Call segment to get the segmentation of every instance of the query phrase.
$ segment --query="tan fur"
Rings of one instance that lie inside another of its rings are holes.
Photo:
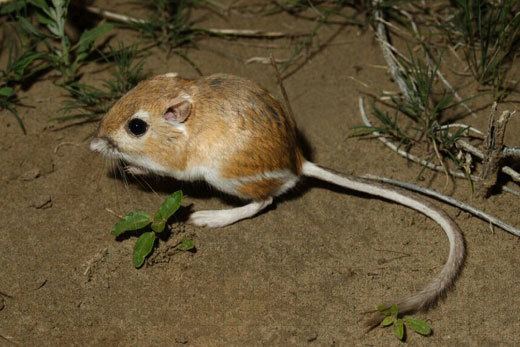
[[[154,77],[140,83],[116,103],[103,119],[99,127],[98,137],[110,138],[121,147],[125,142],[121,140],[129,133],[125,127],[130,118],[138,111],[145,111],[149,113],[150,132],[143,141],[137,139],[131,144],[120,150],[131,156],[144,156],[162,166],[177,172],[202,167],[218,168],[221,179],[234,179],[265,174],[275,171],[286,170],[300,176],[303,158],[297,139],[296,126],[294,120],[286,114],[281,104],[268,92],[251,81],[231,75],[217,74],[195,80],[191,80],[165,75]],[[186,128],[187,136],[163,120],[163,115],[172,100],[178,98],[181,93],[185,94],[191,99],[191,113],[183,124]],[[260,196],[265,196],[267,191],[275,192],[281,183],[267,189],[264,182],[258,181],[258,188],[254,190],[255,180],[236,194],[244,198],[256,199]]]
[[[238,192],[243,196],[247,197],[253,200],[264,200],[270,197],[275,196],[277,191],[283,183],[280,179],[262,179],[256,181],[243,184],[238,188]]]
[[[190,131],[202,135],[198,137],[203,143],[203,149],[226,158],[221,167],[221,174],[223,178],[236,178],[255,175],[277,170],[287,169],[296,174],[301,170],[301,163],[296,159],[300,158],[294,122],[288,118],[279,102],[266,91],[250,81],[233,76],[223,75],[214,75],[197,81],[197,92],[195,96],[197,111],[206,116],[198,118],[196,122],[190,124]],[[215,148],[210,148],[217,143],[226,144],[215,153]],[[216,137],[222,138],[219,142]],[[201,146],[199,141],[197,148]]]
[[[141,82],[113,105],[113,106],[101,121],[98,136],[103,136],[112,133],[117,130],[136,112],[141,109],[148,111],[155,114],[161,114],[167,106],[167,100],[171,99],[178,95],[180,91],[190,87],[191,81],[179,78],[169,78],[161,76],[157,76]]]

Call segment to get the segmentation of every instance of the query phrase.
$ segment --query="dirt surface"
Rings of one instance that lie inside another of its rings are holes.
[[[3,112],[0,118],[0,300],[0,345],[14,343],[24,345],[248,345],[252,344],[285,345],[367,345],[398,344],[389,330],[379,329],[364,333],[362,312],[387,299],[416,290],[438,272],[446,259],[449,243],[436,223],[406,208],[366,196],[331,189],[309,182],[258,217],[217,230],[198,228],[188,225],[174,226],[180,234],[160,244],[153,263],[135,271],[130,260],[135,238],[116,242],[109,232],[116,219],[106,208],[121,214],[137,209],[154,211],[165,195],[181,187],[188,196],[183,203],[196,209],[225,208],[228,204],[202,185],[188,185],[173,181],[148,179],[150,186],[136,182],[126,183],[110,176],[102,158],[88,150],[88,142],[96,127],[96,123],[56,130],[49,120],[59,114],[63,93],[49,80],[37,83],[22,95],[29,106],[19,109],[29,132],[24,137],[12,118]],[[361,91],[397,90],[383,67],[384,59],[371,31],[350,27],[328,26],[319,31],[320,43],[329,43],[285,81],[297,120],[313,152],[313,161],[347,173],[381,175],[413,182],[421,170],[374,141],[348,139],[349,129],[360,124],[357,102]],[[435,333],[427,339],[411,333],[408,341],[414,344],[519,344],[520,240],[467,214],[444,206],[464,232],[468,253],[463,271],[454,288],[437,307],[421,315],[430,321]],[[228,41],[212,37],[198,42],[198,48],[187,52],[204,74],[219,72],[231,73],[254,79],[279,96],[275,75],[269,66],[243,63],[252,56],[267,56],[271,51],[280,59],[289,55],[292,47],[284,41]],[[253,19],[235,14],[227,18],[208,16],[198,25],[226,28],[251,28],[288,31],[312,30],[314,23],[282,14]],[[468,182],[458,180],[452,195],[519,227],[518,198],[503,193],[482,201],[472,196]],[[173,71],[195,78],[196,72],[184,60],[155,49],[146,60],[146,68],[156,74]],[[181,235],[192,235],[198,252],[169,254],[168,249]],[[511,120],[506,144],[520,146],[520,117]],[[421,183],[442,191],[445,177],[427,172]],[[485,130],[489,111],[482,110],[467,122]],[[107,75],[93,67],[86,70],[88,81],[100,81]],[[278,45],[284,48],[268,50],[265,45]],[[364,87],[350,76],[370,86]]]

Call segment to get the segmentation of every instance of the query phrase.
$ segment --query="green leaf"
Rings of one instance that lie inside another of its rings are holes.
[[[7,98],[13,95],[14,95],[15,92],[13,88],[9,87],[4,87],[0,88],[0,96],[2,96]]]
[[[18,79],[22,79],[28,66],[34,62],[34,61],[43,57],[43,53],[39,52],[34,52],[28,51],[19,57],[10,67],[14,72],[16,75],[15,77]]]
[[[180,207],[183,195],[182,196],[182,191],[176,191],[165,199],[165,200],[162,204],[159,209],[154,216],[154,220],[152,224],[152,230],[157,233],[161,233],[164,229],[167,221],[178,209]]]
[[[396,318],[398,314],[398,308],[396,304],[393,304],[389,309],[391,315],[395,316]]]
[[[30,0],[29,2],[34,5],[43,10],[48,10],[49,8],[45,0]]]
[[[395,320],[395,317],[391,316],[386,316],[381,323],[381,326],[386,327],[393,324]]]
[[[38,38],[42,38],[45,37],[42,33],[31,24],[27,19],[23,17],[19,17],[18,20],[22,29],[23,30],[30,35],[32,35]]]
[[[182,251],[189,251],[194,249],[195,247],[193,240],[185,238],[185,239],[182,240],[176,248]]]
[[[26,6],[26,1],[22,0],[18,0],[20,1],[14,1],[10,3],[4,3],[0,8],[0,14],[3,15],[13,13],[22,9]]]
[[[151,223],[151,218],[147,213],[139,211],[131,212],[125,216],[115,224],[113,231],[112,229],[112,234],[117,237],[127,231],[136,230],[143,228]]]
[[[367,126],[354,126],[356,127],[352,127],[351,130],[350,134],[347,136],[352,137],[360,137],[370,135],[374,134],[372,133],[379,130],[379,129],[373,127]]]
[[[144,263],[145,258],[152,252],[156,238],[155,232],[144,232],[137,240],[134,248],[133,259],[133,263],[136,268],[140,268]]]
[[[77,49],[79,53],[83,53],[88,51],[89,47],[101,36],[113,29],[113,25],[108,23],[103,23],[92,29],[85,31],[80,37],[77,43],[73,49]]]
[[[432,330],[430,326],[426,321],[409,316],[407,316],[403,318],[406,324],[406,325],[416,332],[422,335],[427,336],[431,334]]]
[[[50,19],[39,13],[37,13],[36,16],[39,22],[44,25],[48,27],[56,25],[55,24],[55,22],[51,19]]]
[[[402,319],[396,319],[394,323],[394,331],[393,329],[394,334],[399,340],[403,341],[404,337],[404,324]]]

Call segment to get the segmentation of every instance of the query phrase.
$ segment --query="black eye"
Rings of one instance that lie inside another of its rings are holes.
[[[143,120],[138,118],[134,118],[133,120],[132,118],[128,124],[128,128],[131,133],[136,136],[140,136],[144,134],[148,128],[148,124],[144,121]]]

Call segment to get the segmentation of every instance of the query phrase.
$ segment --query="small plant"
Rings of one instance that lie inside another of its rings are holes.
[[[370,136],[375,131],[394,140],[408,151],[414,146],[422,143],[426,144],[428,160],[437,159],[447,175],[450,175],[445,163],[446,159],[450,160],[459,169],[463,169],[464,163],[457,157],[459,150],[455,144],[465,133],[467,129],[461,128],[455,132],[449,132],[447,127],[443,127],[442,120],[444,113],[458,106],[461,102],[455,102],[453,93],[445,89],[435,90],[437,78],[437,70],[440,63],[428,64],[410,52],[409,58],[399,57],[398,61],[403,82],[409,95],[390,95],[390,102],[383,102],[383,104],[395,112],[392,116],[389,111],[381,109],[378,105],[373,104],[373,116],[379,120],[380,125],[372,127],[368,126],[362,126],[354,127],[350,137]]]
[[[111,47],[108,53],[103,56],[106,62],[115,65],[115,69],[112,74],[112,78],[103,82],[103,89],[79,82],[74,82],[64,86],[71,98],[65,102],[62,110],[67,114],[55,119],[62,121],[74,119],[93,120],[97,120],[110,109],[113,104],[127,92],[137,85],[139,82],[147,77],[147,73],[143,72],[143,60],[136,60],[138,54],[138,50],[136,46],[132,46],[124,47],[121,43],[117,49]]]
[[[142,33],[144,37],[150,39],[159,46],[172,50],[180,46],[191,42],[197,33],[192,27],[190,20],[190,9],[195,5],[202,2],[202,0],[148,0],[143,3],[152,11],[151,15],[147,20],[130,22],[127,24],[132,28]]]
[[[26,133],[24,125],[16,109],[16,105],[20,102],[16,94],[16,88],[29,79],[34,74],[40,70],[40,67],[36,66],[35,62],[41,57],[41,54],[37,52],[27,51],[19,56],[15,56],[15,51],[11,46],[8,53],[8,59],[5,68],[0,70],[0,110],[7,110],[13,115],[23,132]]]
[[[52,6],[49,6],[45,0],[31,0],[30,3],[37,8],[38,12],[36,17],[39,25],[45,28],[45,32],[33,25],[30,20],[24,17],[18,17],[22,28],[29,36],[42,41],[46,48],[41,57],[49,66],[58,71],[62,79],[62,84],[67,84],[79,80],[79,68],[87,62],[92,59],[94,51],[94,43],[98,38],[112,30],[113,26],[108,23],[103,23],[89,30],[84,31],[77,42],[73,44],[65,31],[69,1],[67,0],[52,0]]]
[[[385,305],[377,308],[385,317],[381,323],[381,327],[388,327],[393,326],[393,333],[400,341],[404,341],[406,338],[406,334],[408,328],[423,336],[427,336],[431,335],[432,331],[431,327],[426,321],[416,318],[412,316],[405,316],[400,318],[397,306],[393,305],[389,308]]]
[[[177,191],[166,198],[157,211],[152,219],[150,215],[145,212],[139,211],[130,212],[119,220],[115,225],[111,233],[117,237],[129,231],[138,231],[142,232],[134,245],[133,262],[135,268],[139,268],[143,265],[145,260],[153,251],[158,235],[164,232],[167,228],[167,220],[178,210],[181,205],[182,197],[182,191]],[[194,249],[193,241],[189,239],[184,239],[175,247],[181,251],[189,251]]]
[[[472,74],[479,83],[492,86],[495,100],[500,101],[505,97],[511,88],[506,81],[507,74],[514,61],[520,38],[520,7],[517,0],[492,1],[486,0],[454,0],[453,2],[458,11],[446,28],[448,34],[455,43],[463,43],[463,50],[465,59]]]

